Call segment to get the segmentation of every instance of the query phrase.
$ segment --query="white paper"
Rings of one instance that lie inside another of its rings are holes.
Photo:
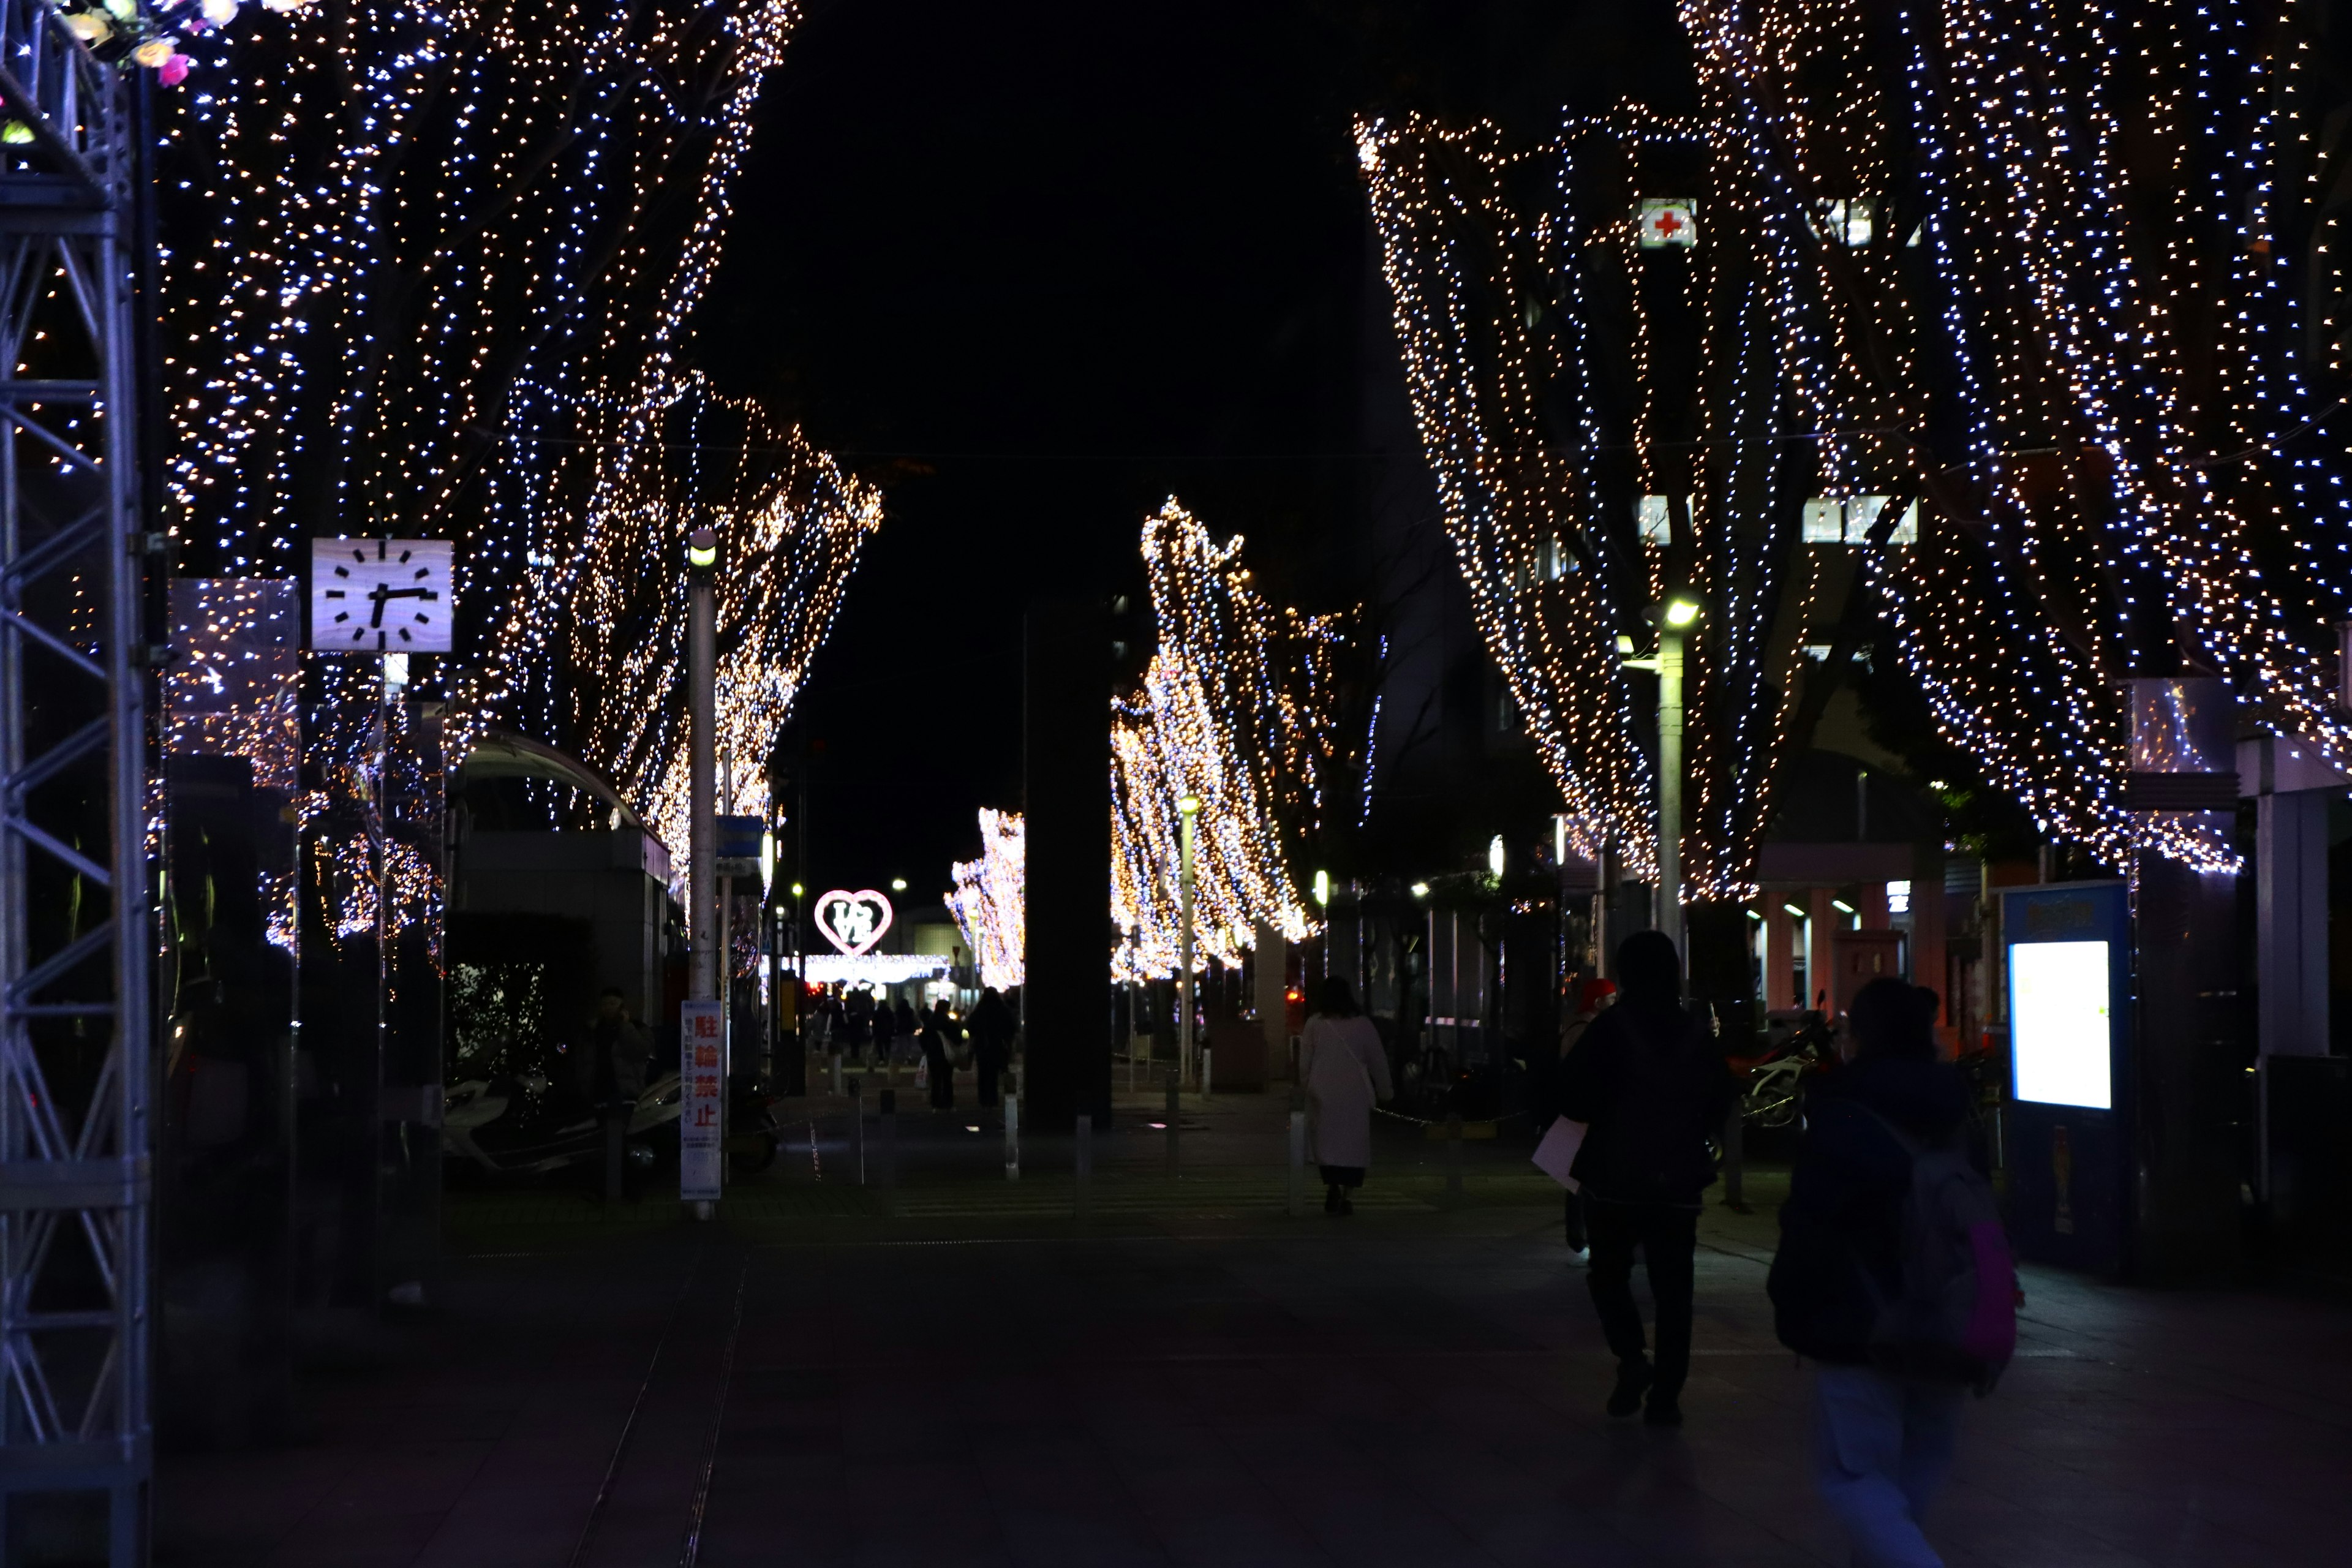
[[[1561,1117],[1555,1120],[1545,1133],[1532,1157],[1532,1163],[1571,1193],[1580,1189],[1570,1173],[1587,1131],[1587,1124]]]

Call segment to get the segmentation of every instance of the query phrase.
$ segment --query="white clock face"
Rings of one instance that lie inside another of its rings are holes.
[[[452,646],[451,542],[439,540],[313,539],[310,595],[312,651],[326,653],[448,652]]]

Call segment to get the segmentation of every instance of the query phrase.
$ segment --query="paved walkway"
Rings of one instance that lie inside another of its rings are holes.
[[[451,1270],[436,1310],[391,1336],[376,1366],[313,1380],[314,1440],[284,1452],[173,1457],[161,1467],[158,1563],[181,1568],[381,1565],[1116,1565],[1843,1563],[1843,1552],[1804,1479],[1803,1375],[1772,1342],[1762,1289],[1773,1182],[1757,1178],[1758,1216],[1710,1211],[1700,1257],[1697,1361],[1681,1434],[1608,1422],[1599,1412],[1611,1366],[1557,1228],[1558,1201],[1516,1147],[1470,1145],[1461,1200],[1448,1201],[1444,1147],[1384,1126],[1369,1200],[1351,1219],[1285,1216],[1280,1101],[1237,1096],[1183,1114],[1188,1179],[1172,1182],[1140,1104],[1098,1142],[1087,1224],[1076,1221],[1066,1149],[1033,1147],[1017,1186],[997,1173],[997,1135],[961,1118],[903,1117],[894,1215],[855,1175],[845,1107],[823,1102],[775,1170],[743,1185],[709,1226],[651,1201],[613,1219],[565,1193],[453,1200]],[[2021,1359],[1996,1396],[1971,1410],[1958,1475],[1931,1531],[1956,1565],[2320,1564],[2344,1562],[2346,1479],[2352,1475],[2352,1310],[2278,1297],[2130,1290],[2033,1273]]]

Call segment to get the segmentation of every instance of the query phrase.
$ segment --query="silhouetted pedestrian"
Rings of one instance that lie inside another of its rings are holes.
[[[1907,1296],[1906,1216],[1915,1206],[1915,1163],[1933,1150],[1957,1160],[1970,1097],[1959,1070],[1937,1059],[1933,994],[1887,976],[1866,984],[1853,998],[1840,1050],[1850,1061],[1822,1077],[1806,1095],[1805,1130],[1781,1216],[1781,1242],[1768,1281],[1780,1339],[1815,1364],[1814,1474],[1822,1497],[1850,1534],[1856,1562],[1893,1568],[1932,1568],[1942,1562],[1921,1533],[1921,1521],[1951,1466],[1966,1379],[1958,1373],[1880,1366],[1882,1326],[1890,1306]],[[1983,1285],[1994,1308],[2015,1288],[2003,1244]],[[1986,1266],[1983,1243],[1969,1247],[1979,1269]],[[2013,1311],[2005,1325],[2013,1342]],[[1962,1185],[1973,1179],[1956,1166]]]
[[[954,1068],[951,1047],[959,1028],[944,999],[939,1000],[930,1011],[920,1016],[919,1038],[929,1077],[929,1103],[933,1109],[951,1109],[954,1102]]]
[[[1571,1171],[1584,1194],[1591,1245],[1589,1287],[1619,1370],[1606,1406],[1611,1415],[1630,1416],[1646,1402],[1645,1419],[1655,1426],[1680,1425],[1679,1396],[1687,1376],[1693,1306],[1696,1228],[1703,1190],[1716,1179],[1708,1137],[1719,1128],[1736,1088],[1705,1022],[1680,1005],[1680,955],[1663,932],[1635,931],[1619,947],[1617,966],[1622,999],[1588,1025],[1562,1066],[1562,1113],[1589,1126]],[[1655,1311],[1655,1363],[1646,1352],[1643,1322],[1630,1286],[1636,1247],[1644,1259]]]
[[[1317,1010],[1303,1030],[1301,1077],[1307,1090],[1310,1140],[1327,1190],[1326,1213],[1352,1214],[1351,1192],[1362,1184],[1370,1163],[1370,1120],[1375,1102],[1394,1097],[1386,1051],[1371,1021],[1362,1016],[1348,980],[1334,974],[1326,978],[1318,990]]]
[[[1567,1058],[1594,1020],[1617,1001],[1617,985],[1603,977],[1586,980],[1580,987],[1578,1010],[1562,1023],[1559,1055],[1560,1066],[1555,1072],[1555,1097]],[[1564,1234],[1569,1249],[1581,1257],[1589,1250],[1589,1238],[1582,1191],[1570,1187],[1564,1191]]]
[[[872,1025],[874,1033],[876,1066],[887,1068],[891,1063],[894,1037],[897,1031],[896,1015],[887,994],[884,992],[876,994],[872,1006]]]
[[[625,1148],[627,1129],[643,1089],[652,1049],[648,1036],[629,1017],[625,993],[617,986],[605,986],[599,995],[596,1011],[590,1024],[579,1068],[581,1091],[595,1110],[604,1130],[605,1180],[608,1196],[622,1195],[634,1186]]]
[[[1008,1066],[1017,1025],[1012,1010],[996,988],[984,986],[965,1024],[971,1044],[976,1072],[979,1104],[984,1109],[994,1108],[999,1102],[999,1079]]]

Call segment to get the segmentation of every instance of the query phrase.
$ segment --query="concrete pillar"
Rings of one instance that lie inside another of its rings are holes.
[[[2263,794],[2258,799],[2256,847],[2259,1028],[2261,1055],[2325,1056],[2329,1048],[2328,903],[2328,792],[2312,791],[2291,794]]]
[[[1288,1058],[1286,1016],[1287,944],[1277,929],[1261,921],[1255,930],[1253,959],[1255,1004],[1266,1044],[1267,1079],[1286,1076]]]
[[[1766,1005],[1769,1010],[1784,1010],[1798,1006],[1794,978],[1797,931],[1796,921],[1788,912],[1785,897],[1778,892],[1768,895],[1764,904],[1765,950],[1764,963]]]
[[[1832,990],[1834,963],[1834,935],[1843,923],[1843,915],[1833,908],[1834,889],[1815,888],[1807,890],[1805,902],[1808,911],[1807,995],[1803,998],[1801,1005],[1827,1007],[1826,994]]]
[[[1951,994],[1946,948],[1947,930],[1943,880],[1944,871],[1942,844],[1930,840],[1914,847],[1910,901],[1910,976],[1912,983],[1934,990],[1939,997],[1937,1023],[1939,1040],[1948,1055],[1956,1048],[1959,999]]]
[[[1884,882],[1873,882],[1863,885],[1853,897],[1858,918],[1858,930],[1877,931],[1892,929],[1885,888]]]

